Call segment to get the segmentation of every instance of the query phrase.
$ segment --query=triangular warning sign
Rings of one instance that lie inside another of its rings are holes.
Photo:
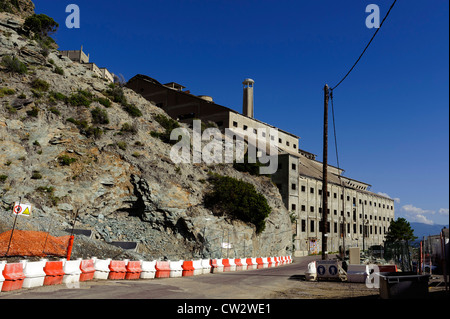
[[[30,216],[31,215],[30,211],[28,207],[26,207],[25,211],[21,214],[24,215]]]

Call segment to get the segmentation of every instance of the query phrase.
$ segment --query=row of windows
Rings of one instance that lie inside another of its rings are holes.
[[[234,121],[233,122],[233,127],[238,127],[238,122]],[[246,131],[248,130],[248,126],[247,125],[243,125],[243,130]],[[266,133],[264,128],[262,132],[262,137],[266,137]],[[279,145],[283,143],[283,141],[280,137],[278,140]],[[274,139],[276,138],[272,135],[269,135],[272,141],[276,140]],[[285,142],[286,146],[290,146],[290,142],[286,140]],[[253,128],[253,133],[256,134],[257,134],[257,129],[255,128]],[[294,142],[292,146],[295,150],[297,147],[297,146]]]
[[[394,206],[380,203],[378,203],[378,207],[381,208],[386,208],[392,210],[394,209]],[[375,202],[364,200],[364,205],[372,206],[373,204],[373,207],[377,207],[377,203]],[[314,187],[310,187],[310,193],[314,195],[315,189]],[[294,183],[292,183],[291,188],[292,190],[296,190],[296,186],[298,186]],[[302,192],[306,192],[306,186],[302,185],[301,190]],[[337,194],[335,191],[333,194],[333,198],[337,199]],[[356,197],[353,197],[353,204],[356,205]],[[322,189],[319,189],[318,192],[319,195],[322,195]],[[346,200],[350,202],[350,196],[346,196]],[[343,200],[343,194],[341,194],[339,199]],[[363,202],[360,198],[359,200],[359,204],[362,204]],[[330,192],[327,192],[327,196],[330,197]],[[294,166],[296,164],[291,164],[293,165],[293,169],[295,169]]]
[[[384,221],[388,221],[388,222],[392,220],[392,218],[387,217],[383,216],[383,217],[370,214],[364,214],[364,219],[366,219],[373,220],[371,219],[377,220],[377,216],[379,221],[383,220]],[[296,210],[296,204],[291,204],[291,210],[294,211]],[[356,211],[353,211],[353,221],[356,221],[356,215],[357,215]],[[305,205],[301,205],[301,211],[304,212],[306,211],[306,207]],[[310,212],[314,212],[315,208],[314,206],[310,206]],[[337,211],[335,208],[333,211],[333,215],[337,215]],[[344,216],[344,211],[340,210],[340,216]],[[322,213],[322,207],[319,207],[319,213]],[[347,211],[347,217],[350,217],[350,213],[351,212]],[[362,213],[360,213],[358,218],[362,219]],[[327,209],[329,215],[331,209]]]
[[[362,235],[364,230],[364,237],[368,237],[370,235],[386,234],[386,228],[384,225],[383,227],[379,226],[367,225],[363,227],[363,225],[359,225],[359,234]],[[357,234],[357,225],[355,224],[351,227],[351,223],[347,223],[345,228],[345,224],[339,224],[339,234],[351,234],[351,228],[353,229],[353,234]],[[301,222],[301,231],[306,233],[306,220],[302,219]],[[315,232],[315,221],[310,219],[310,232]],[[338,223],[334,221],[333,226],[333,232],[338,234]],[[319,221],[319,232],[322,232],[322,226]],[[328,230],[331,231],[330,226],[330,222],[327,222]]]

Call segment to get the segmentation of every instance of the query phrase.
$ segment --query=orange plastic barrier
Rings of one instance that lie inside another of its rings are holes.
[[[156,272],[155,277],[156,278],[169,278],[170,276],[170,262],[168,261],[157,261],[155,265]]]
[[[94,276],[95,270],[94,265],[94,261],[91,259],[87,260],[82,260],[80,266],[82,273],[81,273],[79,281],[85,281],[92,280]]]
[[[126,266],[126,271],[125,279],[130,280],[139,279],[142,271],[140,261],[129,261]]]
[[[21,289],[25,278],[25,276],[23,272],[23,265],[20,263],[9,263],[11,264],[6,264],[4,269],[3,272],[3,276],[5,279],[1,291],[5,291],[3,292]]]
[[[248,266],[252,266],[253,265],[252,258],[246,258],[246,262]]]
[[[397,265],[378,265],[379,271],[380,272],[397,272]]]
[[[224,272],[226,271],[230,271],[231,269],[231,265],[228,258],[224,258],[222,261],[223,266],[224,266],[223,270]]]
[[[257,269],[263,268],[263,261],[261,257],[260,258],[256,258],[257,265]]]
[[[127,270],[125,265],[125,261],[113,261],[113,259],[110,263],[109,267],[110,271],[108,277],[108,279],[116,280],[120,280],[125,279],[126,274]]]
[[[183,268],[182,275],[183,276],[193,276],[195,268],[193,266],[193,261],[184,261],[182,265],[182,270]]]
[[[32,231],[19,230],[15,229],[13,233],[10,246],[8,252],[8,245],[11,235],[11,231],[7,231],[0,234],[0,256],[5,256],[7,251],[9,256],[45,256],[50,255],[55,256],[66,257],[70,236],[55,237],[50,235],[46,232]]]
[[[240,258],[236,258],[235,257],[234,262],[236,266],[236,270],[243,270],[244,268]]]
[[[63,270],[63,262],[61,261],[48,261],[43,269],[46,275],[43,285],[57,285],[62,283],[64,274],[65,274]]]

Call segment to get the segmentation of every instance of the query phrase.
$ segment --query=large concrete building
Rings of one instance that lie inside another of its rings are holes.
[[[251,78],[243,81],[243,110],[242,114],[230,108],[216,104],[210,96],[192,94],[181,85],[174,82],[163,84],[154,79],[144,75],[137,75],[128,81],[127,86],[166,111],[172,118],[188,123],[195,119],[214,122],[221,130],[228,129],[247,135],[265,138],[276,145],[278,153],[278,169],[271,177],[279,189],[286,207],[295,218],[294,255],[300,256],[319,252],[321,247],[322,193],[322,163],[316,160],[316,155],[299,148],[299,137],[263,122],[254,118],[253,92],[254,82]],[[394,217],[394,200],[369,191],[369,184],[343,176],[344,170],[328,165],[328,231],[328,252],[336,252],[345,247],[346,249],[357,246],[366,249],[373,245],[383,244],[390,222]],[[271,136],[265,134],[275,128],[278,134]]]

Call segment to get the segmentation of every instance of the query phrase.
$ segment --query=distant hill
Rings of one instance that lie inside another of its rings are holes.
[[[414,231],[414,235],[419,238],[416,240],[420,240],[425,236],[434,235],[438,235],[442,229],[442,228],[446,227],[449,228],[449,225],[430,225],[422,223],[412,222],[410,222],[411,227]]]

